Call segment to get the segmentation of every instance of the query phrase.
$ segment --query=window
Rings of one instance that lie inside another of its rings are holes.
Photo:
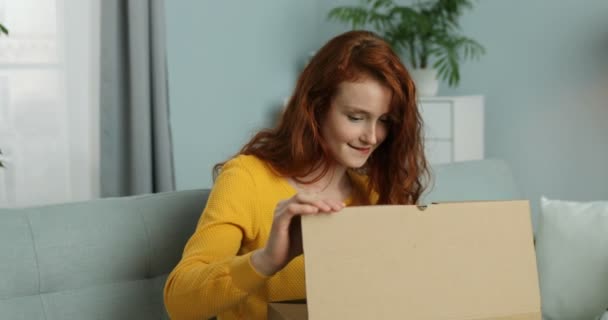
[[[0,168],[0,207],[25,206],[95,198],[98,194],[98,133],[98,104],[99,0],[0,0],[0,20],[10,31],[10,37],[0,37],[0,147],[5,168]]]

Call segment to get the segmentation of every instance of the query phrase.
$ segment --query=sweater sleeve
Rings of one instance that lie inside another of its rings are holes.
[[[258,273],[251,264],[251,253],[238,256],[241,244],[245,237],[253,237],[256,231],[254,225],[257,211],[255,182],[249,171],[239,163],[239,159],[235,158],[225,164],[220,174],[217,178],[195,232],[187,243],[181,260],[168,277],[164,291],[165,304],[171,319],[202,319],[211,317],[234,307],[241,302],[250,294],[263,286],[269,278]]]

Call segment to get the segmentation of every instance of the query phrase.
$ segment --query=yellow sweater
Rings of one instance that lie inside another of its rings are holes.
[[[278,202],[292,197],[297,191],[283,178],[278,176],[262,161],[255,156],[240,155],[225,164],[212,189],[205,208],[194,233],[187,243],[181,260],[169,276],[165,285],[164,296],[165,304],[171,318],[175,320],[188,319],[205,319],[216,316],[220,319],[266,319],[266,308],[269,301],[299,300],[305,298],[305,282],[303,256],[297,257],[281,271],[271,277],[266,277],[256,272],[250,261],[253,250],[265,247],[272,223],[275,208]],[[363,188],[365,181],[363,177],[350,173],[355,188]]]

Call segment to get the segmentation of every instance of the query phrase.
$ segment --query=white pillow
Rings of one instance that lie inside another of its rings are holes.
[[[536,235],[536,250],[542,301],[542,309],[544,317],[551,320],[568,319],[598,319],[608,306],[608,201],[586,202],[577,202],[553,200],[541,197],[541,212],[538,231]]]

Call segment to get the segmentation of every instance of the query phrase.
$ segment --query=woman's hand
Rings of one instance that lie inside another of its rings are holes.
[[[328,199],[323,199],[321,194],[315,193],[299,193],[284,201],[279,202],[275,210],[273,221],[268,241],[265,247],[254,252],[251,261],[255,269],[261,273],[268,276],[273,275],[282,269],[293,259],[303,253],[301,228],[300,219],[301,215],[313,215],[321,213],[330,213],[339,211],[344,208],[344,204],[340,201]]]

